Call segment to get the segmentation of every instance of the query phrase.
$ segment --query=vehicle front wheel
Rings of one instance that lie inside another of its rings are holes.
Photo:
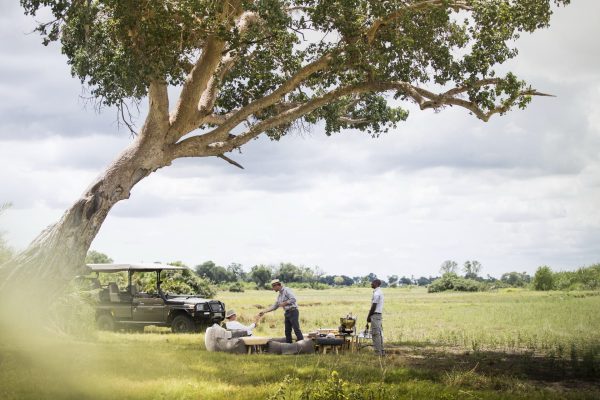
[[[173,333],[184,333],[193,332],[195,329],[195,325],[191,318],[185,315],[178,315],[172,320],[171,328]]]
[[[115,323],[114,319],[111,315],[107,314],[103,314],[97,317],[96,324],[98,329],[104,331],[114,331],[115,329]]]

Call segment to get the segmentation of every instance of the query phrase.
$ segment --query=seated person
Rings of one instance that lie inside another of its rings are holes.
[[[237,316],[235,310],[231,309],[226,312],[225,316],[226,320],[225,322],[225,326],[227,330],[243,330],[247,331],[248,335],[252,335],[252,330],[257,326],[258,316],[255,320],[255,322],[247,326],[242,324],[237,320]]]

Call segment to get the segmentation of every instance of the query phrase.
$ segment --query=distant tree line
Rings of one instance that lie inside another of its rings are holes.
[[[249,289],[269,289],[271,279],[277,278],[289,286],[299,288],[323,289],[333,287],[368,287],[374,279],[381,279],[383,287],[405,287],[418,286],[427,287],[428,292],[457,291],[483,291],[509,287],[516,288],[526,288],[538,290],[600,290],[600,264],[581,268],[575,271],[554,272],[547,266],[539,267],[533,278],[525,272],[514,271],[505,273],[498,279],[489,275],[485,277],[481,276],[483,265],[477,260],[466,260],[460,269],[458,263],[452,260],[446,260],[440,266],[441,276],[422,277],[390,275],[385,280],[372,272],[363,276],[332,275],[326,274],[318,267],[308,267],[287,262],[276,265],[261,264],[252,266],[248,272],[240,263],[232,263],[226,266],[219,265],[212,261],[207,261],[194,267],[191,271],[179,272],[167,279],[166,286],[184,292],[200,292],[206,295],[214,295],[215,287],[221,290],[242,291]],[[110,263],[113,259],[102,253],[92,250],[88,254],[86,263]],[[156,285],[152,277],[138,283],[149,289]],[[185,265],[178,261],[169,264],[176,265]]]
[[[516,271],[505,273],[498,279],[492,276],[488,275],[484,279],[480,274],[483,268],[482,264],[476,260],[468,260],[463,263],[462,269],[463,275],[459,275],[459,268],[458,263],[452,260],[446,260],[441,264],[440,269],[441,277],[434,278],[431,283],[427,285],[428,292],[432,293],[446,291],[483,291],[496,289],[504,287],[525,287],[531,283],[531,277],[525,272],[516,272]]]

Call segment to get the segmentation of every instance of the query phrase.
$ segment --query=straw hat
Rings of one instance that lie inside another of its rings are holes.
[[[236,313],[234,309],[231,309],[226,312],[225,317],[227,319],[234,315],[236,315]]]
[[[273,279],[271,282],[271,286],[275,285],[276,284],[281,284],[280,280],[278,279]]]

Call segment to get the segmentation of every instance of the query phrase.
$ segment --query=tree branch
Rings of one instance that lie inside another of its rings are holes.
[[[168,133],[167,140],[173,142],[197,127],[195,123],[199,102],[209,83],[221,62],[223,57],[223,51],[225,47],[225,41],[216,34],[212,34],[207,39],[200,56],[185,81],[176,109],[171,117],[171,128]],[[227,1],[224,5],[220,17],[224,23],[233,17],[234,21],[241,12],[239,5],[239,1]]]
[[[153,80],[150,84],[148,95],[149,101],[149,111],[148,115],[152,117],[155,123],[159,125],[159,129],[164,132],[168,130],[169,124],[169,101],[167,87],[167,83],[164,81]]]
[[[224,41],[212,35],[207,41],[201,55],[188,76],[183,86],[176,109],[171,117],[171,128],[168,133],[167,141],[174,141],[198,126],[193,124],[197,110],[199,101],[208,84],[219,64],[222,57],[221,53],[225,45]]]
[[[196,126],[209,122],[205,121],[206,118],[210,118],[219,90],[219,86],[232,67],[240,56],[234,55],[229,51],[222,59],[217,71],[211,77],[205,90],[200,99],[197,112],[193,124]],[[239,18],[236,24],[241,36],[254,23],[259,20],[259,16],[254,12],[244,12]]]
[[[228,140],[216,142],[211,142],[207,135],[197,136],[186,139],[174,146],[172,153],[173,159],[184,157],[207,156],[216,156],[230,151],[241,146],[256,137],[267,129],[290,122],[338,98],[351,94],[373,91],[377,84],[370,83],[340,88],[334,90],[322,96],[309,100],[309,101],[256,124],[247,131]]]
[[[406,82],[373,82],[360,84],[339,88],[282,112],[277,115],[257,123],[244,133],[236,136],[231,135],[220,141],[212,141],[212,135],[208,134],[190,137],[173,146],[170,152],[172,159],[184,157],[218,156],[238,148],[267,130],[290,122],[344,96],[353,95],[370,92],[384,92],[394,90],[400,92],[417,103],[422,110],[454,105],[462,107],[470,111],[480,119],[487,122],[492,115],[505,112],[522,96],[549,96],[532,89],[522,91],[507,99],[492,109],[487,111],[480,108],[476,103],[457,97],[471,87],[480,87],[488,85],[496,85],[500,83],[501,79],[486,79],[474,83],[470,86],[461,86],[440,94],[434,93]],[[219,129],[225,126],[228,122],[220,126]],[[364,121],[355,120],[354,122],[359,123]]]
[[[251,115],[278,102],[284,96],[302,84],[303,80],[313,74],[326,68],[331,60],[331,54],[325,54],[322,57],[300,69],[295,75],[291,77],[278,88],[270,94],[249,104],[235,112],[231,117],[217,128],[205,135],[208,141],[217,141],[221,140],[233,129]]]
[[[235,161],[226,156],[222,154],[218,155],[217,156],[217,157],[222,159],[235,166],[241,169],[244,169],[244,167]]]

